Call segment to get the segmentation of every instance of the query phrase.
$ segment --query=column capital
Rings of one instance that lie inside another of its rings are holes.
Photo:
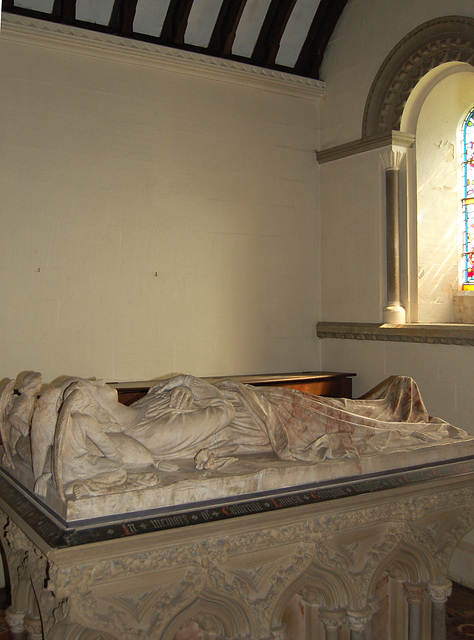
[[[331,610],[321,609],[319,611],[319,618],[326,630],[331,629],[341,629],[346,621],[346,611],[342,609]]]
[[[347,619],[349,626],[350,630],[363,632],[368,624],[372,618],[373,613],[371,607],[366,607],[366,608],[347,612]]]
[[[445,583],[432,584],[428,584],[428,592],[430,597],[433,602],[441,603],[445,603],[451,594],[452,590],[452,583],[448,579]]]
[[[427,588],[426,584],[419,584],[403,583],[403,589],[405,597],[410,604],[417,604],[421,605],[426,597],[427,592]]]
[[[401,164],[404,157],[405,157],[405,153],[401,151],[392,149],[384,152],[380,154],[382,165],[385,171],[390,170],[399,170]]]
[[[25,616],[26,612],[24,611],[21,612],[15,611],[10,606],[5,613],[5,617],[6,621],[12,632],[17,634],[23,632],[25,628],[24,623]]]
[[[42,623],[40,618],[29,614],[25,616],[24,624],[27,635],[28,640],[43,640],[43,632]]]

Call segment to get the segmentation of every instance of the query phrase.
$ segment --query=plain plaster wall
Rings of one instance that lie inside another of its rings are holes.
[[[1,170],[2,215],[0,221],[0,344],[2,374],[12,377],[22,370],[42,370],[46,382],[62,374],[104,377],[109,380],[146,379],[180,370],[202,376],[319,369],[319,347],[313,329],[319,314],[319,219],[318,168],[313,151],[319,144],[319,98],[260,87],[183,73],[122,57],[104,56],[94,45],[70,48],[67,43],[50,48],[47,38],[11,37],[4,19],[0,43]]]
[[[381,321],[384,291],[380,274],[385,272],[385,224],[382,205],[384,196],[381,186],[380,175],[382,168],[380,161],[380,150],[375,150],[320,165],[321,195],[321,211],[325,211],[321,221],[321,267],[322,321],[375,322]]]

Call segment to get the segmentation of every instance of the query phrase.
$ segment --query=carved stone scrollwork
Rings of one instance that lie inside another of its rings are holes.
[[[200,613],[192,617],[202,630],[214,637],[223,635],[223,629],[222,625],[220,621],[216,616],[206,613]]]
[[[437,522],[422,522],[421,527],[414,517],[411,526],[407,527],[404,539],[412,549],[418,549],[420,554],[430,559],[434,566],[430,578],[434,582],[442,582],[447,573],[450,560],[456,546],[465,534],[472,528],[474,521],[474,514],[472,509],[464,509],[460,508],[472,494],[469,489],[453,492],[451,496],[445,494],[437,496],[441,499],[419,500],[418,506],[419,520],[427,520],[436,509],[450,508],[450,517]]]
[[[318,565],[329,567],[334,574],[340,576],[347,585],[347,592],[344,597],[354,609],[361,609],[365,607],[370,596],[369,587],[380,563],[396,548],[404,532],[405,526],[400,524],[387,526],[372,527],[370,535],[366,537],[364,541],[358,540],[352,546],[346,543],[343,547],[335,536],[335,544],[318,544],[315,551],[315,559]]]
[[[6,616],[7,622],[12,630],[17,633],[26,629],[29,638],[33,640],[39,639],[50,632],[55,623],[55,611],[58,606],[58,602],[44,587],[48,564],[47,558],[27,537],[13,521],[7,519],[3,530],[4,544],[10,576],[12,596],[12,605],[9,609]],[[35,600],[42,615],[45,623],[33,612],[27,611],[30,597]]]
[[[216,591],[224,593],[233,600],[245,602],[247,608],[252,614],[252,618],[257,622],[257,634],[263,637],[267,629],[272,628],[271,620],[275,605],[282,593],[310,564],[313,557],[312,548],[302,544],[290,546],[283,556],[275,558],[259,566],[241,565],[237,571],[232,571],[216,564],[210,567],[208,578],[210,586]],[[254,544],[247,548],[253,549],[264,548],[266,544],[272,545],[271,541],[260,533],[254,536]],[[269,532],[272,537],[276,534],[274,530]],[[285,530],[281,530],[279,535],[284,534]],[[246,544],[250,542],[247,535]]]
[[[164,625],[191,602],[197,593],[201,591],[204,585],[204,575],[196,571],[187,571],[182,579],[173,582],[155,589],[143,590],[133,593],[111,595],[107,597],[97,598],[90,592],[79,598],[75,597],[70,597],[71,616],[89,627],[102,630],[117,638],[126,638],[132,640],[143,640],[151,635],[160,636]]]
[[[405,591],[410,607],[412,636],[414,640],[426,586],[410,583],[426,579],[437,619],[441,619],[449,587],[442,572],[456,543],[472,521],[472,489],[444,488],[441,492],[421,486],[419,494],[413,486],[390,497],[389,491],[341,504],[317,505],[317,509],[295,510],[289,515],[262,514],[250,521],[245,518],[233,520],[231,526],[200,528],[177,531],[175,536],[160,533],[115,541],[111,547],[94,547],[94,558],[73,548],[54,551],[46,557],[14,523],[8,523],[5,546],[9,562],[20,580],[32,585],[39,606],[45,640],[145,640],[151,636],[171,640],[188,620],[193,620],[205,640],[242,637],[273,640],[285,638],[285,608],[296,593],[305,598],[305,617],[309,601],[315,606],[305,624],[325,627],[327,640],[339,640],[344,624],[349,626],[352,640],[370,637],[370,622],[374,609],[373,594],[379,577],[390,566],[394,577],[405,581]],[[19,607],[7,613],[21,631],[25,612]],[[34,638],[36,620],[27,621]],[[316,603],[323,607],[316,612]]]

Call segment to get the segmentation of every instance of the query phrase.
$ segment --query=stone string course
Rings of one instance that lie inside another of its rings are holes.
[[[414,323],[404,324],[357,323],[351,322],[318,322],[317,327],[317,338],[369,340],[421,343],[469,346],[474,346],[474,325],[470,324],[420,324]]]

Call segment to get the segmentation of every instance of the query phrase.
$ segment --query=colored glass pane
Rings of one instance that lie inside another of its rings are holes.
[[[464,229],[463,256],[464,260],[463,277],[463,284],[466,288],[474,285],[474,108],[468,116],[465,122],[463,130],[463,197],[462,201],[464,217]]]

